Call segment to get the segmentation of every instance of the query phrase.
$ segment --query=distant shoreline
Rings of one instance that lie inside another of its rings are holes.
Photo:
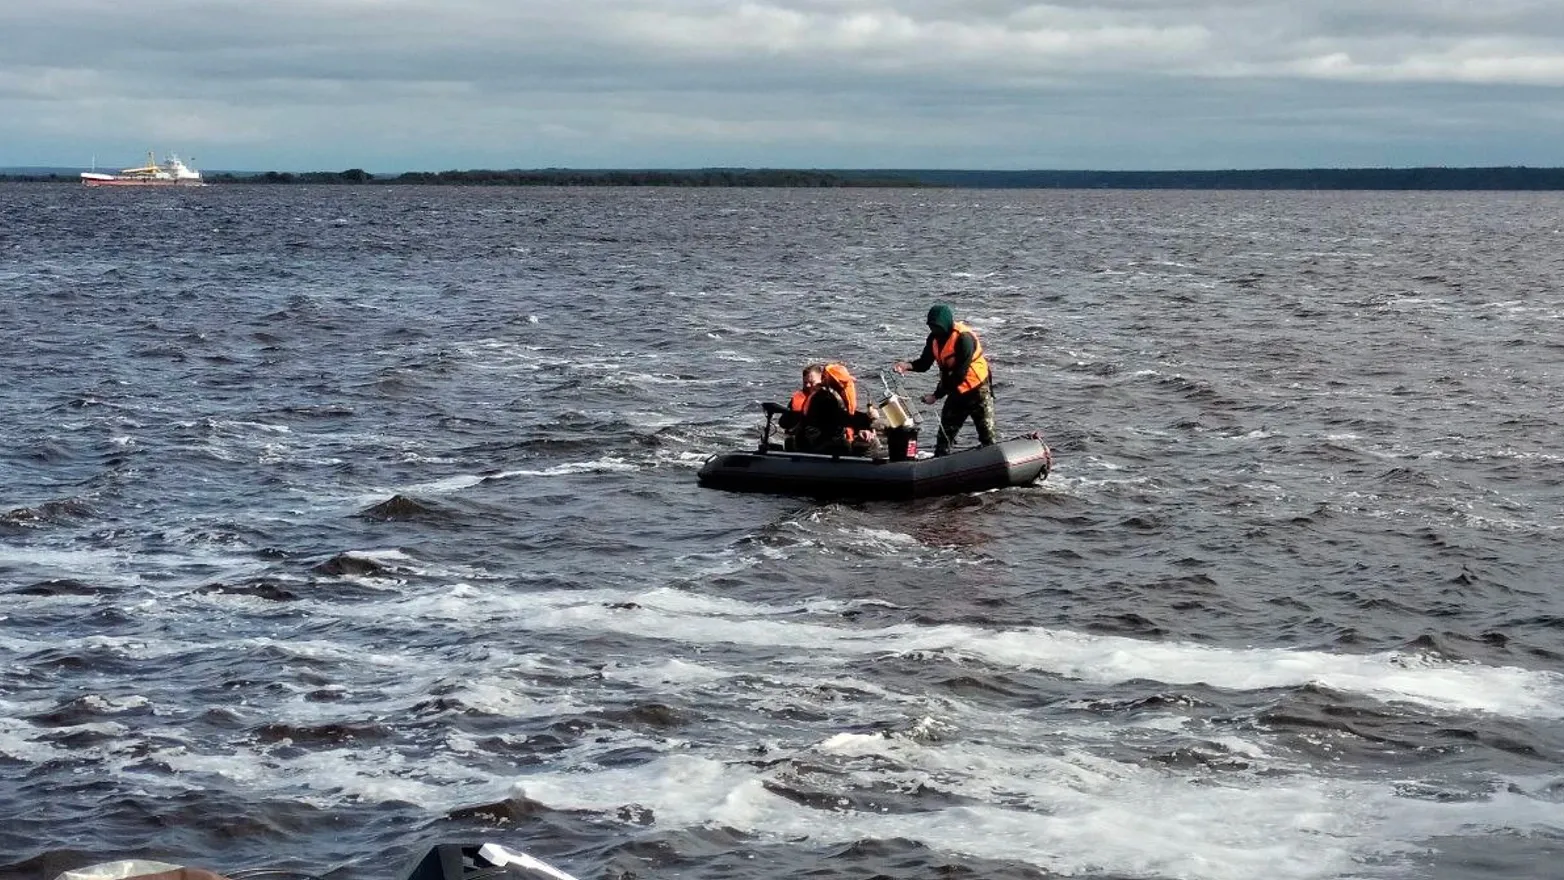
[[[995,189],[1055,189],[1336,190],[1441,190],[1540,191],[1564,190],[1564,168],[1502,167],[1455,167],[1227,170],[1223,171],[1088,171],[1042,170],[998,171],[894,169],[730,169],[638,170],[592,169],[480,170],[375,174],[357,168],[339,172],[218,172],[206,175],[206,181],[221,185],[268,185],[329,184],[333,185],[552,186],[822,188],[852,187]],[[78,173],[67,169],[14,169],[0,172],[0,182],[79,183]]]

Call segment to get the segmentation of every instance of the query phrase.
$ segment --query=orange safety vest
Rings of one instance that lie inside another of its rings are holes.
[[[970,333],[974,341],[974,352],[966,375],[958,386],[954,389],[954,393],[966,393],[978,387],[989,377],[989,369],[980,339],[966,323],[956,322],[952,331],[937,349],[935,355],[943,373],[947,373],[955,367],[956,357],[956,343],[961,333]]]
[[[807,391],[801,389],[794,392],[790,400],[789,409],[795,413],[802,414],[806,408],[814,389]]]
[[[850,414],[857,411],[856,388],[855,379],[844,365],[832,363],[823,368],[823,375],[834,380],[839,387],[846,407]]]
[[[856,383],[849,370],[843,364],[827,364],[823,369],[823,382],[816,390],[834,394],[843,405],[849,416],[856,412]],[[856,432],[850,427],[844,428],[846,441],[850,444],[855,440]]]

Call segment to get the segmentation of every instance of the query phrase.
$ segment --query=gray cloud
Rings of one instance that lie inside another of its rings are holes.
[[[237,168],[636,166],[736,165],[1176,168],[1370,164],[1556,164],[1564,69],[1564,7],[1514,0],[1381,4],[1123,0],[1042,4],[996,0],[770,0],[576,0],[571,5],[495,0],[283,0],[271,3],[65,0],[0,9],[0,165],[79,160],[86,153],[136,158],[150,145],[205,156],[211,166]]]

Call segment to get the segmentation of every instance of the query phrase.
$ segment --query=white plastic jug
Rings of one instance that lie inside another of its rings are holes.
[[[895,429],[907,427],[914,423],[914,417],[903,399],[892,393],[877,404],[882,420],[888,428]]]

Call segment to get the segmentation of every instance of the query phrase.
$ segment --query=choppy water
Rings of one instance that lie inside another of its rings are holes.
[[[434,841],[494,840],[547,857],[584,878],[1473,878],[1552,877],[1564,848],[1564,428],[1564,197],[1554,194],[1451,194],[354,189],[241,187],[146,193],[16,184],[0,188],[0,839],[0,876],[40,877],[93,861],[141,855],[224,870],[286,866],[340,879],[390,877]],[[1002,434],[1042,430],[1056,449],[1056,472],[1040,486],[910,504],[823,505],[697,489],[694,470],[710,452],[754,444],[758,399],[783,399],[806,359],[844,358],[868,376],[919,347],[924,310],[939,298],[980,329],[996,368]],[[373,509],[399,494],[418,506],[388,515]]]

